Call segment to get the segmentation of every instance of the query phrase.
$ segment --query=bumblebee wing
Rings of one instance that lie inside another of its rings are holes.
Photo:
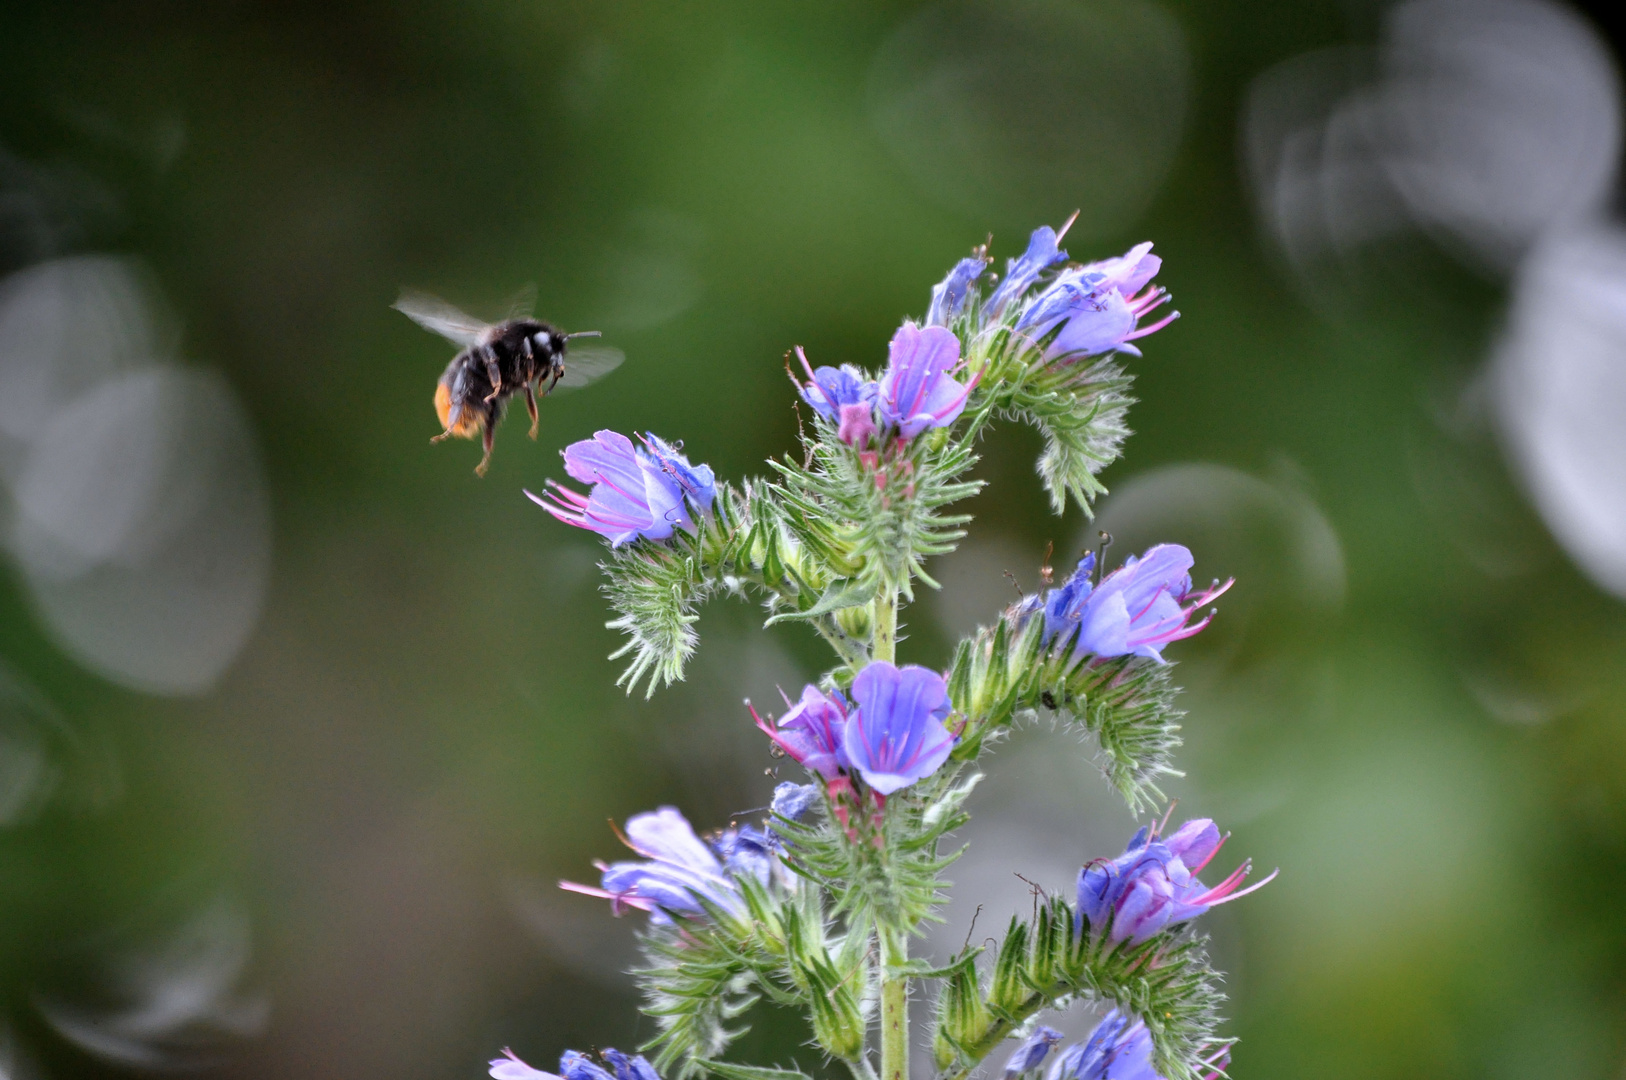
[[[533,314],[537,297],[537,285],[532,282],[526,284],[513,295],[509,302],[505,320],[525,319],[530,318]]]
[[[626,358],[621,350],[609,346],[596,344],[568,345],[564,360],[565,374],[558,380],[557,387],[561,389],[572,389],[582,387],[609,373],[619,366]]]
[[[398,299],[392,306],[422,327],[438,334],[462,348],[479,344],[491,326],[467,314],[434,296],[414,290],[403,289]]]

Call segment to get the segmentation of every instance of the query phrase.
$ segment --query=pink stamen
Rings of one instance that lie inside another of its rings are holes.
[[[801,346],[795,346],[795,351],[808,377],[809,385],[816,388],[833,410],[839,410],[839,405],[818,382]]]
[[[1126,336],[1125,341],[1134,340],[1149,335],[1166,326],[1180,317],[1179,311],[1174,311],[1150,327],[1141,328]]]

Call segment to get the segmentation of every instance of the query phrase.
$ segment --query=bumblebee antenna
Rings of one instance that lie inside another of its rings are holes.
[[[564,335],[566,340],[582,337],[602,337],[602,331],[580,331]]]

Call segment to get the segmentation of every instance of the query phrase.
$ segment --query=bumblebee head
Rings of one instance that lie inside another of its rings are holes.
[[[538,356],[547,357],[561,357],[565,351],[566,336],[552,329],[542,329],[533,334],[530,339],[533,349]]]

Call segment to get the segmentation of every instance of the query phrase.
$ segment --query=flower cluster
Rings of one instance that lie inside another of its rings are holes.
[[[670,924],[673,916],[702,916],[707,904],[736,916],[744,912],[736,877],[750,876],[766,885],[781,874],[778,839],[749,825],[722,830],[709,843],[699,838],[683,815],[671,806],[632,816],[626,823],[623,840],[643,860],[596,864],[602,873],[600,888],[567,881],[559,883],[566,890],[611,900],[617,915],[626,907],[648,912],[655,923]]]
[[[695,647],[698,606],[711,596],[756,594],[777,622],[810,625],[834,650],[837,664],[775,717],[750,713],[776,750],[805,768],[809,783],[778,783],[769,820],[701,836],[672,806],[629,817],[621,837],[633,856],[598,866],[599,882],[561,887],[649,914],[637,977],[654,1030],[643,1058],[607,1049],[595,1058],[567,1050],[556,1075],[532,1068],[510,1052],[490,1064],[494,1080],[660,1080],[809,1078],[797,1069],[755,1069],[724,1056],[755,1001],[806,1008],[812,1045],[859,1077],[905,1080],[911,1073],[910,999],[923,981],[938,983],[932,1051],[944,1080],[967,1080],[1009,1035],[1020,1034],[1002,1080],[1113,1080],[1210,1079],[1227,1065],[1230,1041],[1218,1035],[1220,992],[1199,936],[1175,933],[1213,906],[1247,894],[1248,862],[1210,889],[1198,878],[1226,840],[1206,818],[1161,836],[1165,821],[1139,831],[1121,856],[1084,865],[1073,896],[1045,897],[1028,922],[1013,920],[991,969],[979,970],[970,946],[942,969],[910,955],[912,940],[942,901],[951,835],[965,823],[984,748],[1019,717],[1045,706],[1078,722],[1094,739],[1131,808],[1163,797],[1153,781],[1171,772],[1180,715],[1162,650],[1208,625],[1204,609],[1232,583],[1193,588],[1191,551],[1174,543],[1155,546],[1109,573],[1087,554],[1064,583],[1024,599],[960,645],[948,673],[896,662],[902,611],[931,558],[954,550],[970,517],[951,508],[982,488],[971,472],[990,419],[1007,416],[1034,425],[1044,441],[1036,466],[1058,513],[1071,498],[1088,510],[1126,435],[1132,377],[1116,357],[1175,319],[1149,242],[1097,263],[1070,262],[1061,231],[1041,226],[998,276],[984,247],[961,259],[934,288],[924,318],[901,323],[879,373],[850,365],[812,367],[799,347],[797,390],[815,418],[800,434],[805,453],[772,460],[773,476],[729,484],[651,433],[633,439],[606,429],[563,450],[566,471],[585,491],[552,482],[537,502],[556,518],[607,539],[608,594],[635,657],[624,679],[674,682]],[[1081,998],[1119,1004],[1085,1041],[1057,1053],[1061,1032],[1027,1020]]]
[[[1090,654],[1100,657],[1136,655],[1162,661],[1161,649],[1169,643],[1195,635],[1211,622],[1212,614],[1193,624],[1189,621],[1196,612],[1229,589],[1233,581],[1217,582],[1199,593],[1194,591],[1189,571],[1195,562],[1189,550],[1175,543],[1152,546],[1141,558],[1132,557],[1097,584],[1092,580],[1097,556],[1086,554],[1068,581],[1046,593],[1043,602],[1044,642],[1071,641],[1074,656]]]
[[[857,773],[875,793],[885,797],[936,772],[948,758],[956,739],[943,724],[950,711],[946,683],[940,674],[912,664],[900,668],[887,661],[873,661],[856,676],[851,687],[852,703],[838,690],[827,695],[811,684],[776,726],[752,711],[758,725],[782,751],[827,782],[836,782]]]
[[[920,326],[909,320],[895,334],[889,346],[889,363],[879,382],[866,380],[861,372],[851,366],[810,368],[803,352],[796,350],[809,379],[800,394],[819,416],[837,426],[839,438],[849,445],[862,448],[883,431],[895,431],[899,440],[908,441],[927,429],[951,426],[961,414],[974,384],[962,384],[951,376],[961,359],[959,337],[941,326]]]
[[[567,473],[577,481],[593,485],[588,496],[550,480],[544,498],[527,491],[527,496],[559,520],[599,533],[617,547],[635,538],[658,540],[669,538],[677,527],[692,528],[692,511],[708,512],[715,496],[714,472],[706,465],[692,466],[677,446],[646,432],[641,447],[615,431],[600,430],[589,440],[574,442],[563,451]]]
[[[1077,886],[1077,919],[1081,928],[1087,923],[1091,933],[1114,942],[1143,943],[1164,930],[1200,916],[1211,907],[1254,891],[1275,878],[1275,872],[1245,890],[1239,888],[1251,870],[1251,861],[1246,861],[1214,888],[1205,887],[1197,877],[1226,841],[1210,819],[1193,819],[1165,839],[1157,835],[1157,827],[1139,829],[1119,858],[1092,862],[1080,871]]]
[[[1056,265],[1067,263],[1067,253],[1059,247],[1061,235],[1046,225],[1034,231],[1024,255],[1008,261],[1007,272],[978,311],[982,320],[1006,321],[1030,340],[1044,342],[1043,357],[1045,361],[1118,352],[1140,355],[1133,341],[1154,333],[1180,316],[1176,311],[1144,327],[1140,321],[1171,300],[1166,290],[1150,283],[1161,268],[1161,258],[1151,254],[1152,243],[1138,244],[1124,255],[1082,265],[1069,266],[1043,280]],[[933,291],[927,325],[947,326],[970,306],[987,259],[980,254],[960,261]]]

